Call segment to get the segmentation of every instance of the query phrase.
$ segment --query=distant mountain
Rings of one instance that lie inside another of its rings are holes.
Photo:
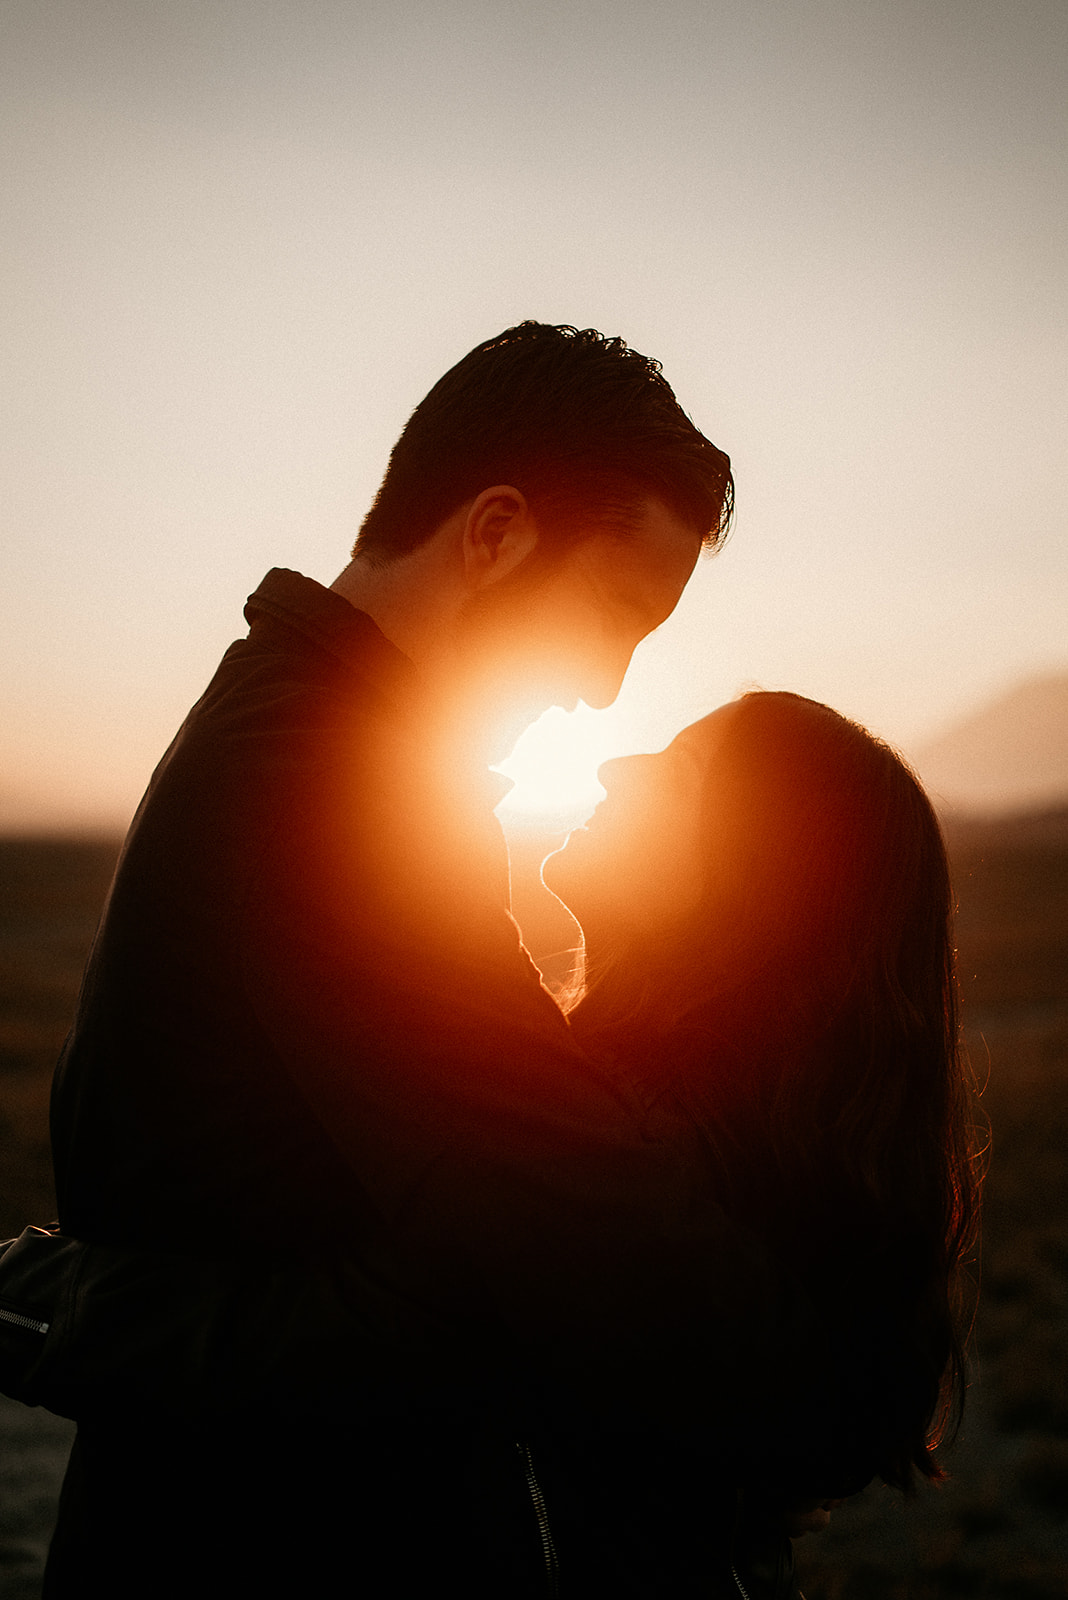
[[[1027,680],[912,754],[912,761],[937,805],[954,811],[990,814],[1055,806],[1068,802],[1068,672]]]

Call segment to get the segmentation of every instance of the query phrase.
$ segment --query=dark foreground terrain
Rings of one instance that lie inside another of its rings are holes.
[[[968,1043],[991,1136],[972,1390],[961,1438],[945,1460],[951,1478],[908,1503],[886,1489],[873,1488],[837,1513],[830,1531],[797,1544],[807,1600],[931,1600],[970,1595],[998,1600],[1064,1600],[1068,1595],[1068,811],[986,824],[956,824],[950,837],[960,909],[958,935]],[[0,840],[0,1239],[55,1214],[46,1131],[50,1073],[75,1003],[81,968],[109,881],[117,847],[114,841]],[[34,1600],[72,1428],[49,1415],[0,1399],[0,1591],[7,1600]],[[549,951],[566,935],[528,877],[537,849],[517,850],[517,910],[534,944]]]

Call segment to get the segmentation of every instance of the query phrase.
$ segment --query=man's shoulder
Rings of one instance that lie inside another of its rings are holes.
[[[353,694],[361,686],[396,702],[397,710],[407,710],[419,691],[414,665],[382,632],[373,619],[338,593],[290,569],[273,568],[245,602],[244,615],[250,626],[247,639],[231,647],[228,657],[251,658],[267,655],[277,666],[324,678]]]
[[[159,893],[165,881],[180,873],[189,892],[203,878],[230,884],[251,872],[272,838],[283,835],[291,855],[300,857],[302,839],[329,834],[328,822],[357,818],[368,792],[382,787],[382,777],[404,772],[408,752],[418,746],[410,733],[404,686],[413,670],[372,622],[343,599],[299,573],[274,569],[248,599],[249,635],[232,643],[156,767],[127,838],[120,877],[125,884],[135,866],[151,863],[150,879]]]
[[[312,764],[360,739],[360,730],[375,729],[387,741],[408,739],[419,724],[421,695],[414,667],[383,635],[373,620],[337,594],[297,572],[274,568],[245,602],[249,633],[229,645],[205,690],[187,715],[156,777],[177,762],[219,763],[231,760],[243,766]]]
[[[292,569],[272,568],[246,600],[243,614],[253,629],[261,619],[269,619],[298,638],[315,643],[323,650],[346,662],[375,655],[392,660],[397,671],[403,672],[406,659],[386,638],[371,617],[335,591]]]

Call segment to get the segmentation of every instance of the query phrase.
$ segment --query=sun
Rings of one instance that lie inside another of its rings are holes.
[[[593,711],[581,703],[573,713],[552,706],[520,736],[509,757],[494,768],[514,781],[514,787],[496,810],[502,822],[517,827],[571,828],[585,821],[605,794],[596,776],[598,765],[620,751],[621,735],[620,719],[612,711]]]

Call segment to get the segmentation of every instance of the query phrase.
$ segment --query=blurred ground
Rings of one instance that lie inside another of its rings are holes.
[[[983,1235],[982,1286],[969,1406],[960,1440],[946,1459],[950,1480],[907,1503],[886,1489],[872,1489],[836,1513],[829,1532],[798,1542],[797,1553],[807,1600],[938,1600],[969,1595],[988,1600],[1065,1600],[1068,1583],[1068,811],[985,824],[956,823],[949,832],[959,903],[958,937],[968,1042],[993,1137]],[[52,1068],[75,1004],[80,972],[115,861],[116,841],[0,841],[0,1239],[54,1216],[47,1128],[47,1099]],[[34,1600],[72,1427],[61,1420],[0,1398],[0,1591],[6,1600]],[[572,925],[537,885],[536,862],[548,847],[533,839],[513,852],[517,913],[534,948],[557,952],[571,942]]]

